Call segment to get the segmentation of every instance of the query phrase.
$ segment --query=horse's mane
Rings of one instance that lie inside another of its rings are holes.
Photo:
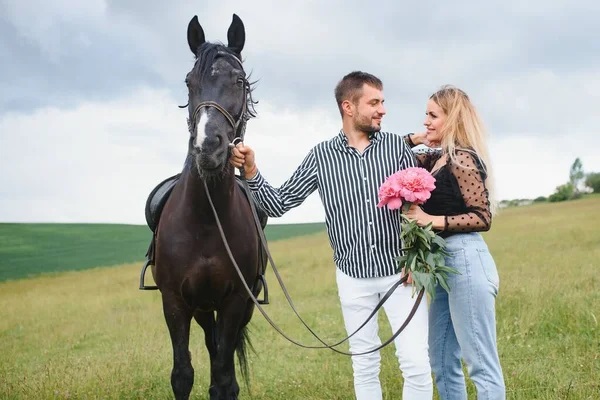
[[[198,49],[196,56],[196,63],[193,70],[197,73],[200,78],[204,76],[212,65],[217,57],[225,55],[229,56],[236,60],[243,69],[243,61],[239,56],[239,55],[226,46],[221,43],[204,42]],[[247,108],[248,117],[256,117],[255,105],[259,102],[253,100],[252,93],[255,87],[256,81],[251,82],[250,79],[251,73],[245,78],[247,86]],[[237,68],[237,65],[231,65]]]

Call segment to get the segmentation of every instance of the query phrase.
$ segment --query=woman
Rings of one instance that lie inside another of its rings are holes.
[[[479,232],[489,230],[494,209],[491,199],[491,170],[483,127],[476,110],[466,93],[456,87],[444,86],[429,98],[425,120],[426,132],[406,136],[407,143],[413,147],[421,143],[438,149],[417,153],[418,164],[430,171],[436,177],[436,187],[430,198],[422,207],[414,206],[405,214],[423,227],[432,221],[433,227],[446,240],[449,253],[446,264],[457,269],[460,274],[451,274],[448,279],[450,294],[438,285],[436,295],[430,306],[429,344],[430,358],[438,390],[443,400],[467,399],[466,386],[461,363],[461,358],[465,361],[469,375],[475,384],[479,399],[505,399],[505,387],[496,344],[495,301],[499,285],[499,278],[495,264],[482,237]]]

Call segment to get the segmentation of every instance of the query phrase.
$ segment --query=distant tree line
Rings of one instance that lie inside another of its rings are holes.
[[[576,158],[570,169],[568,182],[557,187],[554,193],[547,197],[540,196],[532,200],[528,199],[524,199],[504,200],[500,202],[500,207],[508,207],[519,206],[528,204],[548,201],[555,202],[571,200],[579,198],[585,193],[600,193],[600,173],[596,172],[586,173],[584,172],[582,163],[580,159]]]
[[[554,193],[549,196],[547,200],[551,202],[565,201],[580,198],[582,194],[587,192],[600,193],[600,173],[594,172],[586,174],[584,172],[582,163],[580,159],[576,158],[570,169],[568,182],[556,188]]]

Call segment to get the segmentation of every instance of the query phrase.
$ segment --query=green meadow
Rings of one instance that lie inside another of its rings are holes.
[[[82,270],[100,266],[110,266],[143,260],[153,234],[148,227],[140,225],[92,224],[18,224],[0,223],[0,281],[19,279],[44,274],[74,270]],[[269,225],[264,231],[269,242],[313,233],[325,230],[324,222],[288,225]]]
[[[119,241],[135,249],[118,265],[103,260],[97,253],[105,253],[115,245],[104,245],[101,239],[80,252],[64,250],[71,244],[82,247],[81,236],[101,236],[102,226],[80,227],[87,231],[69,237],[62,226],[47,225],[47,235],[18,232],[19,225],[0,225],[0,258],[5,281],[0,284],[0,399],[171,399],[170,376],[172,357],[170,339],[163,318],[159,291],[138,291],[138,277],[148,238],[141,234],[136,245],[133,232],[124,232]],[[484,234],[498,265],[502,286],[497,301],[498,345],[507,386],[507,399],[600,399],[600,393],[600,211],[600,196],[591,196],[576,201],[541,204],[505,209],[495,218],[491,231]],[[325,350],[310,350],[295,346],[280,336],[256,311],[249,326],[254,350],[250,355],[250,386],[242,385],[241,399],[282,400],[347,400],[353,398],[350,358]],[[296,234],[270,241],[271,251],[292,298],[303,317],[322,338],[332,342],[345,336],[336,291],[334,270],[329,243],[322,228],[300,237]],[[270,316],[288,335],[306,344],[318,344],[294,317],[271,270],[267,273],[271,304],[265,307]],[[209,369],[201,328],[193,326],[190,349],[196,373],[191,399],[207,399]],[[386,400],[401,399],[402,381],[391,345],[382,350],[381,380]],[[9,257],[32,278],[24,279],[5,273],[11,269]],[[380,316],[381,336],[385,339],[391,334],[384,317]],[[474,385],[468,382],[469,398],[475,399]],[[43,256],[33,248],[46,250]]]

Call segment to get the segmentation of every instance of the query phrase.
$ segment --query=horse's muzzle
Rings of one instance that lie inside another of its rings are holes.
[[[209,174],[218,173],[223,170],[227,162],[228,147],[224,145],[224,148],[219,150],[215,152],[207,152],[203,150],[195,150],[194,155],[195,163],[198,169],[201,174]]]

